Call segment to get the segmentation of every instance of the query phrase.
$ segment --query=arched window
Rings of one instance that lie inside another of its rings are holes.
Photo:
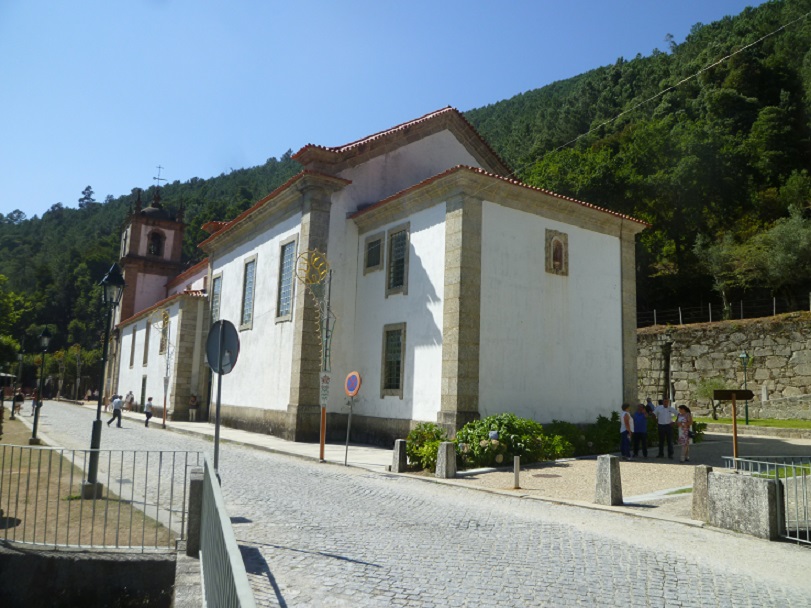
[[[159,232],[151,232],[148,239],[147,251],[149,255],[156,256],[162,256],[165,238],[163,234]]]

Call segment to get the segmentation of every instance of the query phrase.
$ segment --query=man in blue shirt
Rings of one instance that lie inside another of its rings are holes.
[[[639,404],[636,411],[633,416],[634,421],[633,444],[633,457],[638,457],[639,448],[641,444],[644,459],[648,457],[647,444],[647,412],[644,404]]]

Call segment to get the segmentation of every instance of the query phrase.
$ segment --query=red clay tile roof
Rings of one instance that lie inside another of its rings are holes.
[[[347,184],[351,183],[350,181],[320,172],[309,170],[303,170],[289,179],[289,180],[255,203],[255,204],[232,220],[224,227],[207,238],[197,245],[200,247],[207,243],[231,230],[236,225],[252,214],[279,194],[301,179],[307,176],[319,176],[343,182]]]
[[[507,167],[505,163],[485,139],[481,137],[473,126],[460,111],[451,105],[418,118],[395,126],[341,146],[330,147],[312,144],[307,144],[291,157],[298,160],[309,150],[321,150],[336,154],[346,153],[365,144],[397,134],[421,123],[430,121],[447,114],[452,114],[458,117],[476,136],[485,146],[490,153],[503,165]]]
[[[517,180],[500,176],[479,168],[462,165],[458,165],[388,197],[374,204],[364,208],[349,216],[353,219],[382,206],[411,192],[426,186],[448,175],[461,171],[468,171],[530,190],[543,193],[547,195],[615,216],[650,227],[648,223],[628,215],[623,214],[544,189],[531,186]]]
[[[201,229],[209,234],[213,234],[217,232],[229,224],[225,221],[210,221],[201,225]]]
[[[125,325],[127,325],[160,308],[182,297],[203,298],[207,298],[208,296],[206,292],[202,290],[185,290],[185,291],[174,294],[156,303],[151,306],[136,313],[124,320],[121,320],[116,327],[119,328]]]
[[[195,274],[208,265],[208,258],[205,259],[192,266],[166,283],[166,288],[170,288],[180,284],[187,278]]]

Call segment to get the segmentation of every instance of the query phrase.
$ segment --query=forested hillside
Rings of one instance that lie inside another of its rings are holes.
[[[653,54],[615,63],[466,113],[468,119],[526,182],[644,219],[653,226],[641,235],[638,252],[639,310],[703,303],[714,293],[725,302],[751,293],[790,297],[811,290],[811,178],[808,174],[811,146],[811,0],[773,1],[710,25],[696,24],[685,42]],[[120,228],[133,197],[129,194],[96,203],[90,186],[80,196],[78,210],[56,204],[40,218],[26,219],[21,211],[0,217],[0,276],[0,325],[0,367],[16,372],[16,352],[22,335],[36,336],[46,322],[51,326],[56,350],[77,343],[92,366],[101,328],[97,283],[116,256]],[[288,153],[259,167],[237,170],[219,177],[166,184],[162,194],[164,206],[185,209],[186,235],[183,254],[190,263],[199,259],[200,226],[207,221],[231,219],[300,170]]]

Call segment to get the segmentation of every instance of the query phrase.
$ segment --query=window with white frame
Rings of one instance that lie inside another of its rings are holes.
[[[219,320],[220,310],[220,305],[222,285],[222,275],[213,276],[211,294],[211,322],[213,323]]]
[[[294,283],[294,270],[296,255],[296,248],[297,242],[295,237],[281,244],[280,253],[279,278],[277,302],[277,321],[289,320],[292,315],[292,310]]]
[[[256,272],[256,263],[257,265],[256,255],[245,261],[244,270],[243,288],[242,309],[240,325],[240,329],[249,329],[252,327]]]
[[[384,325],[383,338],[381,380],[381,397],[390,396],[396,396],[403,399],[405,357],[406,323]]]
[[[379,233],[366,238],[364,249],[364,275],[368,273],[383,269],[384,254],[383,245],[385,238],[385,233]]]
[[[409,247],[409,224],[405,224],[392,229],[388,231],[386,297],[395,294],[407,294],[408,259]]]

